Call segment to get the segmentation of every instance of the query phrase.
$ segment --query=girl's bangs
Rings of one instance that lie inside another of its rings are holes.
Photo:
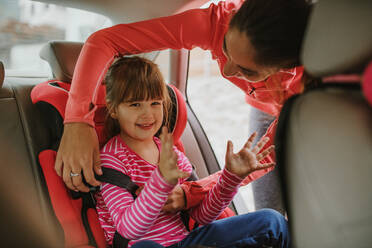
[[[165,89],[164,86],[165,86],[163,82],[158,79],[152,80],[149,78],[150,79],[138,81],[131,83],[128,84],[129,88],[128,86],[126,93],[128,94],[124,94],[122,99],[125,101],[130,102],[137,101],[158,100],[163,100],[164,98],[164,93]]]

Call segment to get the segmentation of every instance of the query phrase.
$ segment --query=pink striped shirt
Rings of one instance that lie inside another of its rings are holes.
[[[104,230],[107,242],[111,244],[116,230],[124,237],[130,240],[129,247],[139,240],[152,240],[164,246],[168,246],[180,241],[186,237],[188,233],[180,217],[179,213],[172,214],[161,211],[168,197],[168,194],[173,190],[174,186],[167,183],[162,177],[156,165],[154,165],[144,160],[127,146],[118,135],[112,138],[101,150],[101,160],[102,166],[115,169],[127,175],[139,186],[145,186],[135,201],[131,194],[125,189],[106,183],[102,183],[101,189],[96,195],[97,204],[96,208],[99,216],[99,220]],[[216,219],[231,201],[242,179],[229,172],[224,170],[216,185],[206,196],[202,203],[190,211],[191,216],[199,223],[203,225],[211,222]],[[180,169],[189,173],[192,171],[192,167],[185,155],[174,147],[174,150],[178,157],[178,165]],[[155,137],[154,140],[160,151],[160,140]],[[185,180],[178,180],[181,183]]]

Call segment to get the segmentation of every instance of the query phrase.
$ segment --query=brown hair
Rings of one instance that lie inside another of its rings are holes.
[[[255,62],[260,65],[269,66],[274,66],[282,68],[291,68],[300,64],[299,58],[302,42],[308,19],[309,14],[311,10],[311,2],[304,0],[246,0],[230,21],[229,28],[234,28],[247,35],[256,51]]]
[[[118,106],[121,102],[135,101],[139,101],[157,99],[163,100],[163,108],[164,116],[163,125],[168,126],[168,114],[171,104],[170,99],[164,79],[157,65],[148,59],[135,56],[133,57],[119,57],[109,68],[105,78],[106,92],[106,99],[108,111],[105,122],[105,138],[107,140],[120,133],[120,126],[117,120],[112,118],[110,115]]]

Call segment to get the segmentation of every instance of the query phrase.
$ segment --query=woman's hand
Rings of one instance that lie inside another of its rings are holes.
[[[101,183],[95,179],[94,172],[101,176],[102,173],[100,163],[100,157],[98,139],[95,129],[87,124],[83,123],[69,123],[64,125],[64,131],[55,162],[55,169],[58,175],[63,177],[63,180],[68,188],[72,190],[88,192],[89,188],[82,182],[82,172],[87,183],[93,186],[97,186]],[[72,175],[76,173],[76,177]]]
[[[252,144],[257,134],[255,131],[249,138],[241,150],[237,153],[233,153],[233,145],[231,141],[228,141],[227,146],[227,150],[225,158],[226,164],[226,169],[232,173],[242,178],[244,178],[254,171],[259,170],[265,169],[271,167],[275,165],[275,163],[270,163],[262,164],[259,162],[263,159],[273,151],[274,147],[273,145],[261,152],[260,151],[269,140],[268,136],[262,139],[261,139],[253,149],[251,149]]]
[[[189,177],[189,173],[182,171],[178,168],[177,161],[177,156],[174,150],[173,149],[173,138],[166,127],[162,127],[162,132],[160,136],[161,142],[162,147],[161,147],[159,167],[160,172],[164,179],[170,184],[176,185],[178,183],[178,179],[181,178],[185,178]]]

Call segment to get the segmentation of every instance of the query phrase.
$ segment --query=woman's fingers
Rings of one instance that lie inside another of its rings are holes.
[[[100,184],[94,177],[94,172],[100,175],[100,169],[98,137],[94,128],[84,123],[69,123],[64,125],[64,132],[62,137],[55,164],[55,169],[58,175],[62,176],[67,187],[73,190],[78,190],[87,192],[89,189],[83,182],[83,172],[87,182],[91,185],[96,186]]]
[[[58,176],[62,177],[62,173],[63,161],[61,157],[60,152],[57,152],[55,164],[55,170],[58,175]]]
[[[62,174],[63,180],[64,182],[69,189],[77,191],[77,190],[73,184],[72,182],[71,171],[70,167],[66,166],[65,164],[63,170],[63,176]]]
[[[99,147],[96,147],[98,148],[94,150],[93,159],[93,164],[94,172],[98,175],[102,175],[103,173],[101,168],[101,164],[100,155]]]

